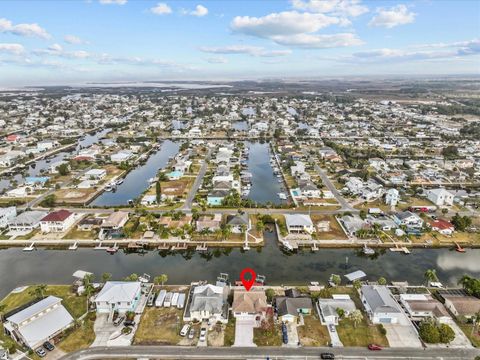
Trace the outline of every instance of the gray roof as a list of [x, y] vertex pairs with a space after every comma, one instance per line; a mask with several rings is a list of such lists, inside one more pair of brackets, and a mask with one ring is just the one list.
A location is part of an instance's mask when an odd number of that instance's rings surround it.
[[313, 223], [309, 215], [301, 214], [286, 214], [284, 215], [286, 222], [287, 227], [294, 226], [313, 226]]
[[207, 284], [209, 285], [201, 286], [197, 287], [194, 291], [190, 308], [190, 312], [201, 311], [206, 311], [210, 313], [222, 313], [225, 302], [225, 296], [224, 289], [213, 285]]
[[288, 315], [286, 314], [294, 315], [298, 315], [298, 309], [312, 309], [312, 303], [311, 298], [307, 297], [298, 297], [294, 298], [284, 297], [277, 297], [275, 300], [275, 304], [276, 304], [279, 316]]
[[249, 217], [247, 213], [242, 213], [244, 214], [229, 215], [227, 218], [227, 224], [230, 225], [248, 225], [249, 221]]
[[356, 308], [355, 303], [350, 299], [319, 299], [318, 301], [321, 312], [325, 318], [327, 316], [337, 315], [337, 309], [342, 309], [347, 312], [352, 313]]
[[361, 287], [361, 291], [368, 304], [374, 313], [378, 312], [383, 313], [399, 313], [400, 311], [398, 305], [392, 297], [390, 292], [386, 286], [372, 285], [364, 285]]
[[34, 225], [39, 223], [41, 219], [45, 217], [48, 213], [44, 211], [25, 211], [17, 216], [17, 217], [9, 222], [9, 225]]

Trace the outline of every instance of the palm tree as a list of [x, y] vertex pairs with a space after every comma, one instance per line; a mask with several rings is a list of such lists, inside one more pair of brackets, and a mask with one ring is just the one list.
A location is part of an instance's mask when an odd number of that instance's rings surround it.
[[464, 289], [468, 286], [472, 279], [470, 276], [465, 274], [457, 281], [458, 285], [461, 285]]
[[154, 283], [157, 285], [161, 284], [163, 286], [168, 280], [168, 276], [166, 274], [162, 274], [154, 278]]
[[353, 284], [353, 286], [356, 290], [360, 289], [360, 288], [362, 285], [360, 281], [361, 280], [356, 279], [358, 280], [354, 280], [352, 284]]
[[427, 287], [430, 283], [434, 282], [438, 282], [438, 278], [435, 269], [429, 269], [425, 272], [424, 277], [426, 281], [427, 285]]
[[232, 231], [232, 229], [230, 225], [226, 225], [221, 228], [222, 233], [222, 236], [224, 240], [227, 240], [230, 235], [231, 235]]
[[31, 289], [29, 293], [30, 295], [36, 297], [34, 298], [40, 299], [44, 298], [45, 293], [47, 286], [46, 284], [40, 284]]
[[356, 328], [357, 324], [362, 321], [363, 317], [363, 316], [360, 310], [357, 309], [350, 313], [349, 318], [353, 323], [355, 328]]
[[379, 285], [386, 285], [387, 283], [387, 279], [386, 281], [385, 277], [380, 277], [377, 281]]
[[473, 334], [477, 331], [478, 325], [478, 324], [480, 321], [480, 311], [476, 313], [475, 314], [472, 318], [473, 323], [471, 335], [473, 336]]
[[102, 274], [102, 279], [103, 283], [105, 283], [111, 279], [112, 278], [112, 274], [107, 272]]
[[4, 321], [3, 320], [4, 312], [7, 306], [6, 304], [0, 304], [0, 322]]

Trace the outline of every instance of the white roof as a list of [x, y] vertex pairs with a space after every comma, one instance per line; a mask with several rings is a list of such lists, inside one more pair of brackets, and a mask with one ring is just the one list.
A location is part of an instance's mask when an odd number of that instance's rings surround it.
[[366, 275], [363, 271], [359, 270], [358, 270], [351, 273], [345, 275], [345, 276], [349, 281], [353, 281], [366, 277]]
[[78, 279], [84, 280], [83, 279], [88, 275], [92, 275], [92, 273], [90, 272], [85, 271], [81, 270], [78, 270], [74, 272], [72, 276]]
[[291, 226], [313, 226], [313, 223], [309, 215], [301, 214], [285, 214], [286, 223], [288, 227]]
[[134, 301], [135, 297], [140, 290], [141, 286], [141, 282], [122, 282], [108, 281], [104, 286], [100, 292], [95, 299], [96, 302], [130, 302]]
[[29, 319], [35, 315], [43, 311], [47, 308], [52, 306], [57, 303], [59, 303], [63, 300], [54, 296], [48, 296], [47, 298], [43, 299], [32, 305], [16, 313], [8, 318], [7, 320], [12, 323], [19, 324], [24, 321]]

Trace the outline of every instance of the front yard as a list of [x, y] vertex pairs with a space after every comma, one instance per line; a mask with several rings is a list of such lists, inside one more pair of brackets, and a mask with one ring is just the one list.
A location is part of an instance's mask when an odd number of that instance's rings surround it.
[[313, 315], [304, 316], [304, 325], [297, 327], [300, 342], [302, 346], [327, 346], [330, 340], [330, 337], [326, 326], [322, 325], [317, 315], [311, 314]]
[[96, 314], [94, 313], [90, 313], [81, 324], [78, 324], [78, 327], [68, 331], [65, 337], [61, 341], [58, 345], [60, 349], [68, 353], [87, 348], [94, 342], [95, 338], [94, 325]]
[[339, 336], [344, 346], [356, 346], [365, 347], [373, 343], [384, 347], [388, 347], [388, 341], [385, 335], [381, 334], [381, 325], [369, 325], [364, 315], [363, 321], [355, 325], [351, 320], [347, 318], [340, 320], [337, 330]]
[[253, 342], [258, 346], [281, 346], [282, 344], [281, 328], [279, 324], [275, 324], [273, 320], [273, 316], [270, 316], [267, 321], [263, 322], [261, 327], [257, 328], [254, 328], [254, 335]]

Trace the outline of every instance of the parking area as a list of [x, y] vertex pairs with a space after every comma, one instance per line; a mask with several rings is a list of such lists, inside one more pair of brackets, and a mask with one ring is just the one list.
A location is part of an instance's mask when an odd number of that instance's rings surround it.
[[413, 326], [414, 325], [400, 325], [384, 324], [384, 328], [387, 330], [386, 336], [390, 347], [400, 347], [421, 348], [422, 346], [421, 342]]
[[327, 329], [329, 333], [331, 344], [332, 347], [343, 347], [343, 344], [340, 339], [338, 333], [334, 324], [329, 324], [327, 327]]
[[254, 347], [256, 346], [253, 341], [253, 331], [255, 323], [254, 319], [248, 318], [243, 318], [237, 317], [235, 324], [235, 341], [233, 346], [244, 347]]
[[293, 347], [298, 347], [299, 343], [299, 338], [296, 323], [286, 323], [288, 338], [288, 343], [283, 345]]

